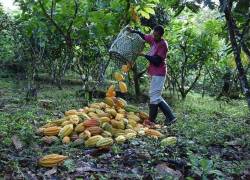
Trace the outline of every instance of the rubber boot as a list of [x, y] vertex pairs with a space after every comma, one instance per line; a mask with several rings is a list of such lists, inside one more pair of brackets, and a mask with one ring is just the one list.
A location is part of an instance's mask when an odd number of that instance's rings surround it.
[[143, 124], [146, 126], [151, 127], [149, 128], [154, 128], [155, 124], [155, 120], [157, 116], [158, 112], [158, 104], [149, 104], [149, 119], [145, 120]]
[[173, 113], [170, 107], [165, 101], [161, 101], [158, 105], [165, 116], [166, 119], [165, 122], [166, 125], [169, 125], [175, 122], [176, 120], [176, 118]]
[[155, 123], [156, 118], [158, 113], [158, 104], [149, 104], [149, 120], [154, 123]]

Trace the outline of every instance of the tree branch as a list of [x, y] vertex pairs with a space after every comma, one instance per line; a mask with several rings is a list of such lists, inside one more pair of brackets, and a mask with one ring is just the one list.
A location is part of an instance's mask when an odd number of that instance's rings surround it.
[[201, 74], [201, 72], [203, 65], [202, 66], [201, 64], [199, 69], [198, 74], [197, 74], [195, 79], [189, 87], [186, 92], [186, 94], [191, 90], [199, 78]]
[[65, 39], [66, 40], [67, 40], [67, 36], [65, 35], [63, 31], [59, 26], [54, 20], [51, 16], [48, 15], [45, 9], [45, 8], [42, 3], [41, 0], [38, 0], [40, 6], [46, 18], [50, 20], [50, 21], [63, 36]]
[[181, 68], [181, 86], [184, 87], [185, 81], [184, 75], [186, 64], [188, 59], [186, 51], [186, 42], [187, 44], [186, 40], [184, 45], [180, 44], [180, 48], [183, 50], [184, 56], [184, 61]]
[[72, 29], [72, 26], [77, 15], [78, 11], [78, 4], [76, 0], [74, 0], [75, 6], [75, 10], [74, 15], [72, 21], [71, 21], [69, 26], [67, 30], [67, 34], [70, 34]]

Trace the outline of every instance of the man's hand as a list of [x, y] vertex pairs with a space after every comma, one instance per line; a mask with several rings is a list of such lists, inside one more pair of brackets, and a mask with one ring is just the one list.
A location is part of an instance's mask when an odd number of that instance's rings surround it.
[[132, 32], [133, 30], [129, 25], [126, 29], [127, 31]]

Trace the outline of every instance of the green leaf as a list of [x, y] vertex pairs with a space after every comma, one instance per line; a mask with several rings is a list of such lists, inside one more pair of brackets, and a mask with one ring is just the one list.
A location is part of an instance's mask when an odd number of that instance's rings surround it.
[[213, 164], [214, 163], [210, 160], [205, 159], [201, 159], [200, 162], [200, 164], [203, 170], [210, 170], [212, 168]]
[[156, 4], [150, 3], [149, 4], [148, 2], [147, 7], [151, 7], [152, 8], [156, 7]]
[[154, 9], [149, 7], [145, 7], [144, 10], [146, 12], [150, 14], [156, 15], [155, 14], [155, 13]]
[[157, 0], [149, 0], [149, 2], [159, 3], [161, 1]]
[[212, 170], [207, 173], [209, 174], [214, 174], [220, 176], [224, 176], [224, 175], [221, 171], [217, 170]]
[[142, 11], [139, 11], [141, 15], [147, 19], [150, 19], [150, 17], [149, 13], [146, 12], [141, 10]]
[[112, 9], [116, 9], [120, 7], [120, 1], [118, 0], [114, 0], [110, 2], [110, 6]]

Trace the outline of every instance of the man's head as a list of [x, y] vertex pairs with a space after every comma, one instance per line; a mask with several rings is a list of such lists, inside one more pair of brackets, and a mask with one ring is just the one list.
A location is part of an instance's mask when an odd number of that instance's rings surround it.
[[160, 41], [164, 33], [164, 29], [163, 26], [159, 25], [158, 25], [154, 27], [153, 35], [156, 41]]

